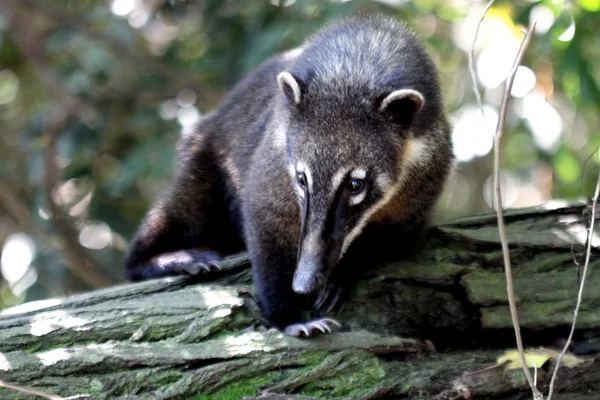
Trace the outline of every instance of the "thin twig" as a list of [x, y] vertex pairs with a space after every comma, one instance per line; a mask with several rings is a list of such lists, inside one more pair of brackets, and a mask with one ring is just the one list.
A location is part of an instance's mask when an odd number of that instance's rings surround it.
[[483, 106], [481, 95], [478, 89], [476, 74], [474, 63], [474, 55], [475, 47], [481, 25], [488, 11], [496, 0], [491, 0], [487, 5], [477, 24], [472, 44], [470, 50], [468, 54], [468, 63], [473, 89], [479, 109], [482, 115], [485, 124], [487, 127], [487, 122], [484, 111]]
[[584, 177], [585, 179], [585, 173], [587, 164], [592, 157], [597, 153], [600, 151], [600, 147], [599, 147], [587, 157], [583, 164], [582, 169], [581, 177], [580, 181], [582, 192], [583, 194], [585, 191], [585, 186], [584, 181], [585, 183]]
[[494, 139], [494, 170], [493, 177], [495, 192], [495, 202], [499, 233], [500, 237], [505, 268], [509, 306], [522, 367], [533, 394], [535, 400], [543, 399], [543, 397], [536, 387], [530, 372], [527, 366], [520, 331], [520, 326], [515, 301], [512, 273], [512, 269], [505, 224], [503, 217], [503, 211], [500, 182], [501, 158], [501, 143], [510, 95], [516, 72], [535, 29], [535, 21], [525, 35], [516, 57], [510, 73], [507, 79], [500, 109], [500, 113]]
[[573, 322], [572, 323], [570, 333], [564, 347], [558, 357], [555, 366], [549, 387], [548, 400], [551, 400], [555, 382], [561, 362], [571, 344], [572, 338], [575, 330], [577, 319], [582, 301], [586, 278], [590, 260], [596, 214], [596, 209], [598, 200], [600, 193], [600, 172], [599, 172], [592, 204], [591, 219], [587, 236], [587, 241], [586, 256], [580, 284], [576, 306], [574, 310]]
[[0, 386], [10, 390], [16, 391], [24, 394], [42, 397], [49, 400], [64, 400], [64, 398], [56, 395], [43, 392], [31, 388], [10, 384], [0, 380]]

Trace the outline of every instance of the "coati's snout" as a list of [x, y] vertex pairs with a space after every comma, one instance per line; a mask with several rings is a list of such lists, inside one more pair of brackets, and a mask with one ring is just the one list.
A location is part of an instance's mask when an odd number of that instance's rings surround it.
[[298, 247], [297, 265], [294, 275], [292, 287], [295, 292], [301, 294], [314, 293], [323, 287], [329, 275], [336, 265], [341, 255], [344, 235], [343, 226], [343, 214], [331, 209], [336, 206], [318, 193], [311, 193], [308, 189], [307, 172], [310, 177], [310, 172], [304, 170], [303, 164], [298, 164], [301, 171], [298, 175], [298, 182], [301, 201], [301, 230]]
[[315, 292], [323, 286], [326, 278], [323, 275], [323, 269], [322, 262], [313, 256], [308, 255], [300, 258], [294, 275], [292, 288], [296, 293], [303, 294], [307, 294]]

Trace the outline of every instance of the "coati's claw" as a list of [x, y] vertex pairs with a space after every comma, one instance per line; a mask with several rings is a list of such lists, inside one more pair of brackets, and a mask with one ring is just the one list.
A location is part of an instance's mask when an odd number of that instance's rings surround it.
[[298, 323], [287, 326], [283, 331], [287, 335], [295, 337], [302, 337], [303, 334], [305, 338], [306, 337], [311, 337], [317, 330], [324, 334], [327, 333], [331, 333], [333, 325], [339, 327], [342, 325], [335, 320], [330, 318], [322, 318], [302, 323]]
[[218, 264], [220, 258], [218, 254], [214, 252], [204, 252], [196, 250], [183, 250], [178, 252], [163, 256], [163, 259], [157, 261], [162, 263], [161, 267], [167, 271], [170, 269], [178, 273], [186, 273], [192, 275], [197, 275], [203, 273], [208, 273], [214, 270], [219, 270], [220, 268]]
[[329, 282], [322, 290], [319, 295], [313, 307], [314, 310], [325, 313], [329, 312], [336, 307], [340, 300], [342, 296], [344, 289], [340, 286], [335, 285]]
[[214, 270], [219, 270], [220, 268], [218, 264], [221, 259], [217, 253], [213, 252], [207, 252], [190, 249], [166, 253], [156, 257], [150, 261], [144, 271], [145, 278], [179, 274], [197, 275], [203, 273], [208, 273]]

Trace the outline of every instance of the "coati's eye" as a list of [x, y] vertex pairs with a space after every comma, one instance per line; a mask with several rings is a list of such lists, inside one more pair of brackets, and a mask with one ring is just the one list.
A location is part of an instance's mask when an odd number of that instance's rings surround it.
[[353, 194], [357, 194], [361, 192], [364, 188], [365, 187], [364, 180], [360, 179], [352, 178], [347, 182], [347, 187], [350, 193]]
[[297, 181], [300, 186], [304, 188], [305, 186], [306, 188], [306, 183], [307, 183], [305, 174], [302, 172], [298, 172], [296, 178], [297, 176]]

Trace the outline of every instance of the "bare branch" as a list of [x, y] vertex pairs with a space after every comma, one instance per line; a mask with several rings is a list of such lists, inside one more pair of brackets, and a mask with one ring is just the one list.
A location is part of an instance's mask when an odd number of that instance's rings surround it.
[[468, 54], [468, 62], [470, 74], [472, 82], [473, 89], [479, 109], [482, 115], [485, 125], [487, 125], [486, 117], [485, 117], [481, 95], [478, 89], [476, 74], [474, 63], [474, 51], [480, 28], [483, 21], [488, 11], [491, 7], [494, 4], [495, 0], [491, 0], [487, 5], [476, 27], [472, 44], [470, 50]]
[[499, 233], [500, 237], [505, 268], [509, 306], [521, 363], [526, 377], [533, 394], [535, 400], [543, 399], [543, 397], [536, 387], [533, 379], [526, 363], [520, 330], [520, 327], [514, 293], [512, 274], [512, 269], [505, 224], [504, 221], [500, 182], [501, 160], [501, 143], [510, 95], [513, 83], [516, 75], [517, 69], [523, 57], [532, 35], [535, 29], [535, 22], [527, 32], [522, 42], [511, 70], [506, 82], [505, 89], [501, 105], [499, 118], [494, 139], [494, 168], [493, 179], [495, 191], [495, 202]]
[[36, 396], [44, 398], [50, 400], [64, 400], [64, 398], [56, 395], [52, 394], [45, 393], [38, 390], [21, 386], [10, 384], [0, 380], [0, 386], [10, 390], [16, 391], [24, 394]]
[[572, 339], [576, 326], [577, 319], [582, 301], [585, 284], [590, 260], [596, 214], [597, 203], [600, 193], [600, 172], [599, 172], [594, 195], [592, 202], [591, 220], [587, 236], [587, 244], [585, 261], [581, 280], [579, 288], [578, 296], [571, 327], [570, 333], [564, 347], [558, 357], [556, 363], [553, 373], [549, 388], [548, 400], [551, 400], [553, 393], [555, 381], [563, 358], [571, 344]]

